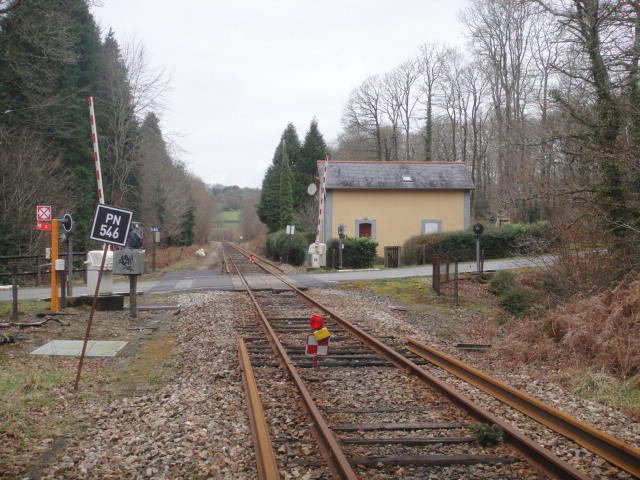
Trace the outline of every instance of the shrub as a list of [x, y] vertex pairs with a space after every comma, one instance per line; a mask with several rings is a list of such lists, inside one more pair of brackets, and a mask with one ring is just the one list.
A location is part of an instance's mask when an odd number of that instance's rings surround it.
[[499, 304], [509, 313], [517, 317], [522, 317], [529, 313], [531, 306], [531, 301], [530, 296], [526, 290], [521, 287], [517, 286], [516, 287], [508, 290], [499, 296]]
[[517, 283], [515, 274], [509, 271], [500, 271], [495, 274], [488, 287], [490, 293], [494, 294], [498, 299], [500, 306], [512, 315], [520, 317], [526, 315], [531, 307], [531, 297], [527, 290]]
[[504, 270], [496, 272], [489, 284], [489, 292], [499, 297], [508, 291], [514, 288], [516, 284], [516, 277], [513, 272]]
[[503, 431], [497, 424], [488, 424], [477, 422], [469, 426], [470, 430], [476, 435], [478, 443], [483, 446], [495, 446], [502, 442], [504, 435]]
[[289, 264], [296, 266], [302, 265], [305, 260], [305, 253], [308, 249], [309, 241], [304, 233], [297, 233], [288, 236], [284, 230], [271, 234], [266, 237], [263, 246], [263, 251], [265, 256], [273, 260], [280, 261], [288, 261]]
[[[342, 242], [344, 246], [342, 266], [348, 268], [371, 268], [374, 262], [377, 257], [376, 250], [378, 243], [366, 237], [357, 238], [349, 237], [345, 237]], [[332, 239], [327, 244], [327, 266], [331, 266], [335, 268], [339, 267], [339, 243], [338, 239]]]

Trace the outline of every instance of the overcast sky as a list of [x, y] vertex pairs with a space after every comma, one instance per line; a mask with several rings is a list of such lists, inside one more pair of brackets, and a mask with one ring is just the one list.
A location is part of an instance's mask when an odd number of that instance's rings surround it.
[[152, 66], [165, 68], [171, 76], [171, 90], [167, 95], [167, 109], [162, 115], [162, 128], [165, 133], [179, 134], [175, 139], [184, 151], [177, 157], [208, 184], [238, 185], [244, 187], [260, 187], [281, 135], [289, 122], [294, 124], [302, 143], [311, 121], [315, 117], [326, 142], [331, 144], [339, 134], [341, 116], [350, 92], [371, 75], [386, 73], [407, 59], [416, 56], [420, 45], [437, 41], [453, 45], [462, 45], [462, 28], [457, 19], [457, 11], [467, 4], [467, 0], [231, 0], [227, 1], [209, 0], [103, 0], [103, 6], [91, 8], [93, 15], [104, 32], [112, 28], [120, 45], [134, 39], [143, 42]]

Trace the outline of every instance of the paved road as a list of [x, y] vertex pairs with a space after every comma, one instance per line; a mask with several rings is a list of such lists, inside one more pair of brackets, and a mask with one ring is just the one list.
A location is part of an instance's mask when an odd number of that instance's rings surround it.
[[[197, 271], [183, 271], [167, 272], [157, 279], [153, 280], [138, 279], [137, 291], [145, 293], [201, 291], [214, 290], [226, 290], [230, 291], [234, 289], [230, 276], [221, 274], [216, 270], [201, 270]], [[432, 265], [394, 269], [345, 271], [328, 273], [296, 274], [289, 276], [304, 286], [323, 288], [336, 285], [341, 282], [348, 281], [398, 278], [416, 276], [432, 276]], [[550, 264], [553, 257], [537, 257], [517, 259], [489, 261], [485, 262], [484, 271], [510, 269], [528, 267], [537, 267]], [[20, 288], [18, 294], [20, 300], [50, 298], [50, 287], [40, 287], [38, 288]], [[113, 293], [129, 293], [129, 281], [123, 276], [116, 276], [113, 282]], [[476, 262], [459, 263], [459, 273], [476, 272]], [[10, 287], [0, 287], [0, 301], [12, 301], [12, 293]], [[93, 295], [85, 285], [79, 286], [75, 285], [73, 290], [74, 296]]]

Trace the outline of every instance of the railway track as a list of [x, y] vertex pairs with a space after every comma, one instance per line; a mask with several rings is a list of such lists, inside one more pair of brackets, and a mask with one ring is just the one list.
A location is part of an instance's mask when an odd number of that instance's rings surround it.
[[[417, 355], [424, 355], [413, 342], [409, 347], [414, 353], [403, 351], [401, 342], [394, 338], [376, 339], [292, 286], [289, 292], [253, 292], [245, 282], [261, 321], [247, 319], [241, 327], [241, 351], [245, 352], [244, 372], [255, 372], [255, 384], [260, 390], [261, 403], [266, 409], [262, 414], [250, 416], [264, 418], [263, 433], [256, 441], [271, 460], [257, 461], [267, 466], [260, 478], [278, 478], [282, 470], [286, 475], [310, 478], [510, 478], [589, 478], [433, 376], [418, 364], [428, 362]], [[330, 333], [330, 354], [319, 361], [320, 368], [313, 368], [315, 362], [305, 354], [304, 338], [312, 331], [308, 322], [312, 315], [323, 316]], [[248, 253], [228, 247], [228, 260], [240, 277], [275, 271], [276, 266], [266, 264], [254, 256], [254, 262], [248, 262]], [[498, 425], [503, 433], [505, 442], [494, 446], [480, 446], [475, 431], [486, 432], [489, 425]], [[617, 465], [633, 474], [638, 460], [637, 449], [624, 445], [617, 445], [623, 452]], [[291, 389], [291, 379], [304, 404], [304, 411], [294, 404]], [[265, 439], [264, 431], [271, 431], [271, 438]], [[616, 462], [615, 454], [607, 460]]]

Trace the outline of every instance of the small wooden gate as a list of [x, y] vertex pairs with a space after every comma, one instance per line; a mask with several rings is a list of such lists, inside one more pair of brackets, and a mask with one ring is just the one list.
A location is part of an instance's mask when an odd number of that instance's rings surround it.
[[400, 246], [384, 246], [384, 268], [396, 268], [400, 266], [400, 262], [401, 248]]

